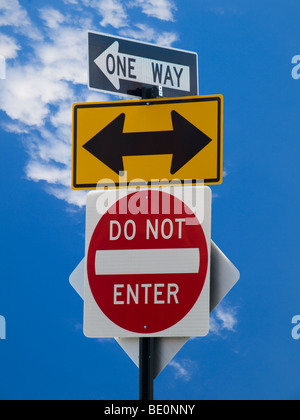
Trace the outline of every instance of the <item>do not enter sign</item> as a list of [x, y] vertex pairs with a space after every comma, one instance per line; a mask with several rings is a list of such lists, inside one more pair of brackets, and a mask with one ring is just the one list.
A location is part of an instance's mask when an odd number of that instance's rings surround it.
[[[198, 195], [200, 214], [191, 209], [186, 203], [172, 194], [159, 190], [146, 190], [130, 193], [117, 201], [101, 216], [97, 211], [97, 200], [101, 196], [99, 192], [89, 194], [87, 212], [87, 241], [86, 252], [87, 258], [85, 292], [85, 334], [90, 337], [170, 336], [203, 335], [208, 334], [209, 298], [211, 193], [209, 187], [200, 187], [202, 193]], [[191, 189], [186, 188], [186, 193], [192, 193]]]

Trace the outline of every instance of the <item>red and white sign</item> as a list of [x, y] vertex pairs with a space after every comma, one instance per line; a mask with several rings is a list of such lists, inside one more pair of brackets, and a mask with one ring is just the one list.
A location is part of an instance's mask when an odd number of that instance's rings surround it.
[[[207, 187], [201, 187], [200, 217], [184, 202], [173, 195], [162, 190], [146, 190], [130, 193], [116, 202], [101, 216], [97, 210], [97, 201], [104, 192], [89, 192], [87, 203], [86, 266], [85, 287], [85, 315], [84, 326], [85, 334], [89, 337], [182, 336], [202, 336], [207, 334], [209, 329], [209, 295], [210, 261], [211, 190]], [[186, 195], [192, 191], [186, 188]]]

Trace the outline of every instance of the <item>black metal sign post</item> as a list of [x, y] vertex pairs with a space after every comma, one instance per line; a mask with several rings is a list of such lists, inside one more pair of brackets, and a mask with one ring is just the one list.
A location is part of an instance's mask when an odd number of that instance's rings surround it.
[[[154, 344], [155, 338], [140, 338], [139, 341], [139, 399], [142, 401], [153, 401], [154, 387]], [[143, 87], [142, 90], [142, 99], [155, 99], [159, 93], [157, 88], [147, 88]]]
[[155, 338], [140, 338], [139, 343], [139, 399], [142, 401], [153, 401], [154, 377], [154, 344]]

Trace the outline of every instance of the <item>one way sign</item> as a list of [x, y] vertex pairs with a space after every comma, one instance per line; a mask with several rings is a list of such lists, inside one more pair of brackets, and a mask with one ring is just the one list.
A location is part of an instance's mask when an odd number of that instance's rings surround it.
[[149, 88], [158, 87], [160, 92], [160, 96], [165, 97], [191, 96], [198, 95], [198, 57], [196, 53], [188, 52], [170, 48], [159, 47], [154, 45], [117, 37], [112, 37], [107, 35], [89, 32], [88, 37], [89, 89], [96, 90], [106, 91], [132, 97], [142, 97], [142, 88]]

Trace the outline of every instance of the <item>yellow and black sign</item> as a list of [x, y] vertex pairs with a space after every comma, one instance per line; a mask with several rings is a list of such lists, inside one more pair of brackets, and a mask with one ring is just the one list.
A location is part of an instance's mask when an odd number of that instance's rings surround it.
[[175, 184], [205, 185], [222, 183], [223, 149], [223, 96], [211, 96], [131, 101], [73, 104], [73, 148], [72, 185], [73, 189], [93, 189], [106, 187], [151, 186]]

